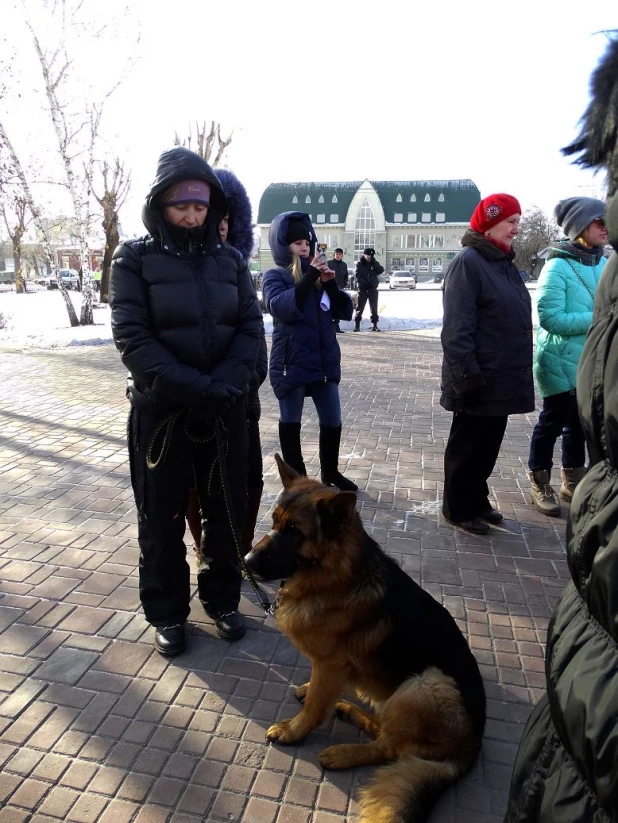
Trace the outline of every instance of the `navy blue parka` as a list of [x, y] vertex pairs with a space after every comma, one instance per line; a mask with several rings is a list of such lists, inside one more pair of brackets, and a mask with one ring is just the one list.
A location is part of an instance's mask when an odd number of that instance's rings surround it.
[[[289, 266], [292, 262], [292, 255], [286, 242], [289, 219], [304, 220], [311, 235], [310, 258], [315, 254], [316, 236], [308, 214], [297, 212], [287, 212], [277, 216], [271, 223], [269, 241], [272, 255], [277, 266], [264, 274], [263, 293], [266, 309], [273, 317], [273, 335], [269, 371], [271, 383], [276, 397], [281, 398], [301, 386], [332, 381], [339, 383], [341, 376], [341, 356], [334, 320], [351, 320], [353, 311], [352, 300], [347, 293], [339, 290], [334, 279], [325, 287], [312, 287], [301, 309], [298, 304], [296, 284]], [[327, 310], [320, 304], [325, 291], [330, 298], [330, 306]]]

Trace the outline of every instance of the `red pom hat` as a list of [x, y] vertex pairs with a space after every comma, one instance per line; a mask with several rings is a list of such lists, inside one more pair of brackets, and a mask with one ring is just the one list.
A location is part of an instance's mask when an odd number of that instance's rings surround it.
[[494, 226], [514, 215], [522, 213], [521, 207], [517, 199], [510, 195], [502, 193], [490, 195], [479, 202], [470, 220], [470, 228], [481, 234], [485, 233]]

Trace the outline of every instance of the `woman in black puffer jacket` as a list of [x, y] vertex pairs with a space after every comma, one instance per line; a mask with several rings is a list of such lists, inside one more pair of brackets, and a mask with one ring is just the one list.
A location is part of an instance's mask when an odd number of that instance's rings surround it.
[[581, 136], [565, 153], [582, 152], [580, 163], [593, 169], [605, 168], [609, 170], [606, 218], [609, 240], [614, 250], [604, 270], [596, 292], [593, 324], [589, 331], [578, 368], [577, 400], [590, 458], [590, 468], [574, 492], [567, 531], [569, 568], [572, 578], [556, 608], [548, 629], [546, 657], [547, 692], [533, 711], [521, 741], [513, 773], [506, 823], [615, 823], [618, 819], [618, 379], [618, 254], [618, 58], [618, 39], [614, 39], [593, 78], [591, 104], [585, 117]]
[[[180, 146], [161, 154], [155, 181], [144, 205], [143, 218], [149, 233], [144, 237], [122, 243], [114, 253], [111, 289], [112, 329], [115, 342], [130, 373], [128, 394], [131, 404], [128, 431], [131, 477], [138, 514], [138, 539], [140, 547], [140, 597], [146, 618], [156, 628], [155, 647], [164, 655], [178, 654], [185, 646], [184, 624], [189, 614], [190, 588], [184, 536], [188, 491], [195, 477], [199, 494], [219, 495], [221, 504], [208, 506], [211, 515], [201, 546], [202, 561], [198, 574], [198, 595], [221, 637], [236, 639], [246, 631], [239, 610], [241, 575], [235, 546], [221, 487], [212, 481], [216, 449], [213, 434], [214, 420], [220, 420], [225, 437], [226, 465], [235, 522], [242, 524], [246, 507], [247, 434], [245, 399], [256, 363], [264, 324], [245, 259], [236, 250], [221, 243], [217, 227], [229, 208], [220, 183], [211, 168], [196, 154]], [[160, 453], [159, 467], [151, 467]]]

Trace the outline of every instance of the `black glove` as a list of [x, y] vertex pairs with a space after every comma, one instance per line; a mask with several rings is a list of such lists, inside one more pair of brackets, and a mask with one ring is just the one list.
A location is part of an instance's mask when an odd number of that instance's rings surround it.
[[212, 415], [216, 416], [224, 411], [231, 406], [238, 397], [242, 396], [243, 392], [231, 385], [217, 380], [211, 380], [204, 402], [200, 410]]
[[485, 387], [483, 387], [466, 393], [460, 396], [461, 406], [463, 411], [475, 409], [482, 402], [485, 391]]

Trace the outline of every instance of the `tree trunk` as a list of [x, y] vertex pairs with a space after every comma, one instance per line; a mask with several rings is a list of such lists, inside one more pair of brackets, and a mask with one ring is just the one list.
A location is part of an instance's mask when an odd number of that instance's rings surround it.
[[116, 219], [108, 222], [106, 226], [106, 243], [102, 266], [102, 274], [100, 288], [100, 303], [109, 303], [110, 278], [111, 272], [111, 264], [113, 253], [119, 242], [119, 234]]
[[16, 236], [13, 240], [13, 253], [15, 277], [14, 279], [15, 285], [16, 294], [23, 294], [25, 290], [24, 285], [23, 268], [22, 255], [21, 238]]
[[82, 230], [80, 238], [81, 266], [82, 268], [82, 301], [80, 321], [81, 325], [89, 325], [93, 324], [93, 295], [92, 274], [90, 269], [88, 251], [85, 239]]

